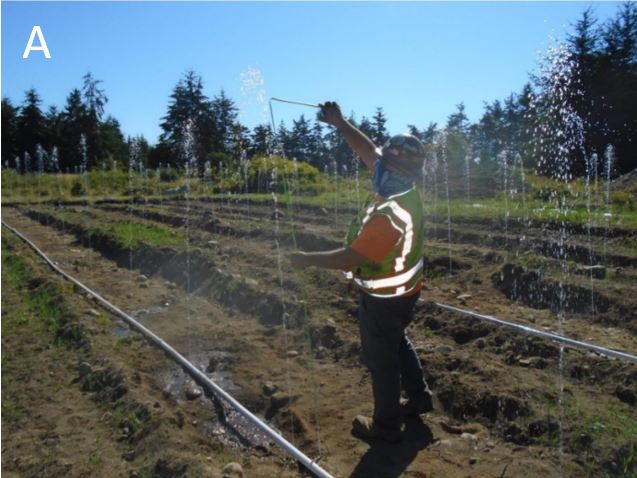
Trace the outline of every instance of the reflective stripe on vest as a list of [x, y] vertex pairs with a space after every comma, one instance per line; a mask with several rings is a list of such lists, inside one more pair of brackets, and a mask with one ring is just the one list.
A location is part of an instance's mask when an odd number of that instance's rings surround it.
[[356, 284], [366, 289], [373, 290], [403, 286], [411, 280], [416, 274], [422, 270], [423, 266], [423, 259], [421, 258], [414, 267], [403, 273], [395, 276], [381, 279], [367, 279], [353, 278]]
[[[395, 259], [394, 270], [395, 272], [399, 272], [403, 270], [405, 266], [405, 261], [408, 254], [411, 250], [413, 239], [413, 224], [410, 213], [398, 205], [394, 200], [385, 204], [377, 210], [379, 211], [387, 207], [391, 209], [394, 215], [400, 219], [405, 225], [401, 232], [404, 234], [403, 247], [401, 255]], [[395, 225], [393, 221], [391, 225]]]

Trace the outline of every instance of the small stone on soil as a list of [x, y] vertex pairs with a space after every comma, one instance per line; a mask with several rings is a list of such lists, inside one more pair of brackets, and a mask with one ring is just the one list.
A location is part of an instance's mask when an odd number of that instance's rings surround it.
[[202, 395], [202, 391], [200, 389], [193, 386], [188, 386], [190, 387], [186, 387], [184, 391], [185, 395], [188, 400], [193, 400], [198, 398]]
[[455, 350], [449, 345], [445, 344], [441, 344], [436, 347], [436, 351], [440, 352], [444, 354], [448, 354], [453, 352]]
[[244, 476], [242, 466], [235, 462], [231, 462], [224, 467], [222, 471], [222, 478], [241, 478]]
[[469, 460], [469, 464], [472, 465], [473, 465], [477, 462], [477, 458], [473, 457], [472, 456]]
[[295, 350], [291, 350], [287, 352], [287, 357], [292, 358], [296, 357], [300, 355], [300, 352], [299, 352]]
[[87, 314], [91, 315], [95, 317], [100, 317], [100, 312], [95, 309], [92, 309], [92, 308], [87, 311]]
[[479, 338], [475, 340], [475, 345], [480, 349], [484, 349], [486, 345], [486, 340], [482, 337]]

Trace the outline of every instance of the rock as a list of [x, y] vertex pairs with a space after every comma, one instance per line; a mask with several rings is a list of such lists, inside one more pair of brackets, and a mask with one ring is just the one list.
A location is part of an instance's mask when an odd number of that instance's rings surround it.
[[464, 432], [459, 436], [462, 438], [462, 439], [476, 443], [478, 439], [479, 438], [475, 435], [470, 433]]
[[475, 465], [473, 464], [477, 463], [477, 458], [475, 457], [470, 457], [469, 460], [469, 464], [471, 465]]
[[475, 342], [476, 347], [477, 347], [480, 349], [484, 349], [486, 346], [486, 340], [482, 337], [481, 337], [475, 340]]
[[235, 462], [231, 462], [224, 467], [222, 471], [222, 478], [243, 478], [244, 474], [243, 473], [243, 469], [241, 465]]
[[146, 282], [148, 279], [148, 277], [143, 274], [141, 274], [137, 277], [137, 281], [140, 282]]
[[88, 309], [86, 313], [92, 316], [96, 317], [100, 317], [100, 312], [95, 309], [91, 308], [92, 309]]
[[192, 386], [187, 386], [184, 391], [185, 395], [188, 400], [193, 400], [198, 398], [202, 395], [202, 391], [198, 388], [194, 386], [190, 385]]
[[211, 246], [215, 246], [218, 245], [218, 241], [213, 240], [209, 240], [208, 242], [207, 240], [207, 244]]
[[80, 377], [83, 377], [93, 372], [92, 366], [89, 363], [85, 362], [81, 362], [78, 367], [78, 369]]
[[467, 299], [472, 298], [472, 296], [471, 294], [463, 293], [456, 297], [457, 300], [459, 300], [463, 301]]
[[445, 344], [441, 344], [437, 346], [435, 350], [446, 355], [447, 354], [451, 353], [455, 350], [449, 345]]
[[269, 396], [273, 395], [278, 389], [278, 386], [272, 382], [270, 381], [266, 381], [262, 386], [262, 390], [264, 394], [264, 395]]
[[247, 285], [254, 287], [258, 286], [258, 281], [254, 279], [250, 278], [245, 278], [244, 282]]
[[289, 350], [287, 353], [287, 357], [292, 358], [296, 357], [300, 355], [300, 352], [299, 352], [295, 350]]
[[522, 358], [518, 359], [518, 364], [525, 367], [534, 368], [539, 368], [541, 369], [547, 367], [547, 362], [543, 358], [539, 357], [532, 357], [528, 358]]
[[125, 451], [122, 455], [122, 458], [127, 461], [133, 461], [135, 457], [135, 450], [130, 450], [126, 452]]

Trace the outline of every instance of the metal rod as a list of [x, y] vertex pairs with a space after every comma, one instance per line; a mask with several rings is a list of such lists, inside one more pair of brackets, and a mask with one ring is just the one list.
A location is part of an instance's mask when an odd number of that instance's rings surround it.
[[316, 104], [312, 104], [303, 102], [272, 97], [271, 99], [270, 97], [270, 101], [276, 101], [291, 104], [316, 108], [320, 108], [320, 106]]
[[505, 321], [491, 316], [485, 315], [437, 302], [434, 304], [441, 308], [454, 312], [473, 317], [482, 320], [509, 327], [528, 334], [538, 336], [567, 344], [579, 348], [586, 349], [604, 355], [630, 361], [637, 364], [637, 356], [624, 352], [606, 348], [573, 339], [556, 334], [539, 330], [526, 326]]
[[324, 470], [313, 460], [308, 457], [290, 443], [280, 434], [258, 418], [198, 369], [190, 362], [162, 339], [121, 310], [63, 270], [47, 257], [35, 244], [14, 228], [2, 221], [2, 225], [7, 228], [27, 244], [48, 263], [51, 268], [99, 301], [104, 307], [127, 322], [131, 327], [141, 333], [154, 345], [160, 348], [183, 368], [198, 384], [224, 399], [228, 404], [275, 442], [285, 451], [308, 469], [311, 473], [320, 478], [334, 478]]

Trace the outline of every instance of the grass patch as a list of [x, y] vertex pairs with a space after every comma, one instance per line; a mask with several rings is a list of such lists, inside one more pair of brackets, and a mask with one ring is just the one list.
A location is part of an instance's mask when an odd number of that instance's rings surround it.
[[56, 345], [77, 343], [81, 338], [82, 333], [78, 323], [71, 321], [71, 315], [64, 300], [63, 290], [51, 281], [38, 277], [24, 258], [9, 250], [6, 240], [2, 240], [2, 280], [3, 286], [15, 289], [20, 295], [22, 303], [25, 307], [24, 311], [17, 310], [6, 320], [10, 330], [35, 319], [34, 328], [35, 333], [51, 334]]
[[24, 411], [17, 404], [3, 396], [1, 407], [3, 420], [7, 420], [11, 422], [19, 422], [24, 416]]
[[183, 247], [185, 244], [185, 238], [183, 235], [171, 228], [159, 225], [134, 222], [117, 222], [98, 228], [102, 231], [117, 238], [125, 247], [130, 247], [135, 248], [143, 244], [151, 246], [172, 246]]

